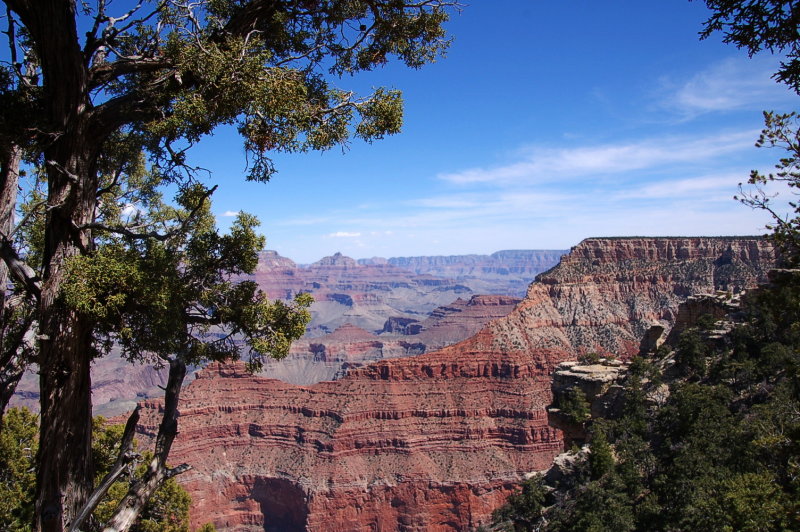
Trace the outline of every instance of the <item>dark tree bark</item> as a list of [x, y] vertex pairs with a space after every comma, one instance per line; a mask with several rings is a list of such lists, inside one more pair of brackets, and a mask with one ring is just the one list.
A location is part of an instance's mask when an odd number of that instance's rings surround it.
[[48, 214], [46, 219], [43, 279], [38, 311], [40, 338], [39, 352], [41, 417], [40, 445], [37, 457], [36, 530], [59, 532], [68, 527], [92, 491], [93, 469], [91, 462], [91, 390], [89, 369], [92, 356], [92, 324], [58, 300], [68, 259], [86, 250], [90, 243], [88, 232], [77, 229], [92, 221], [96, 190], [96, 149], [101, 140], [91, 137], [89, 130], [91, 107], [87, 88], [88, 73], [79, 44], [76, 22], [76, 3], [68, 0], [9, 0], [8, 4], [16, 12], [31, 35], [41, 66], [50, 140], [44, 151], [48, 185]]
[[[10, 399], [13, 394], [20, 379], [24, 372], [25, 366], [12, 342], [15, 338], [9, 338], [8, 331], [10, 318], [7, 302], [7, 290], [9, 279], [9, 271], [4, 261], [0, 261], [0, 430], [2, 426], [2, 416]], [[11, 143], [0, 146], [0, 238], [9, 234], [12, 228], [19, 180], [19, 169], [22, 153], [20, 147]]]

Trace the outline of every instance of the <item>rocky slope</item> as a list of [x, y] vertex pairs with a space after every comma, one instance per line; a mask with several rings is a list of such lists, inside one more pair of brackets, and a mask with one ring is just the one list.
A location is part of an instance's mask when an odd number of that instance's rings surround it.
[[[386, 360], [355, 370], [340, 380], [303, 387], [243, 374], [240, 367], [212, 366], [183, 392], [179, 433], [171, 457], [173, 463], [187, 462], [195, 468], [180, 478], [194, 499], [194, 523], [210, 521], [225, 530], [296, 530], [333, 531], [386, 530], [467, 530], [485, 521], [525, 472], [545, 469], [561, 447], [561, 434], [548, 426], [545, 406], [550, 403], [550, 373], [557, 364], [583, 351], [612, 352], [624, 357], [636, 351], [643, 333], [656, 321], [668, 326], [681, 300], [693, 293], [746, 288], [762, 280], [775, 259], [770, 245], [758, 238], [639, 238], [631, 239], [588, 239], [576, 246], [564, 260], [530, 287], [526, 299], [508, 316], [492, 322], [471, 339], [423, 356]], [[145, 402], [141, 435], [145, 439], [156, 431], [159, 402]]]

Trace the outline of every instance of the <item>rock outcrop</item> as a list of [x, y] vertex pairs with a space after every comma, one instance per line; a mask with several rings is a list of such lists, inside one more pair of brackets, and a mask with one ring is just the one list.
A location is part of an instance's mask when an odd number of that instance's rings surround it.
[[[247, 375], [239, 365], [208, 367], [185, 391], [181, 401], [180, 432], [170, 457], [173, 463], [187, 462], [195, 468], [179, 478], [194, 499], [193, 523], [212, 521], [224, 530], [269, 530], [356, 531], [379, 530], [434, 531], [468, 530], [486, 521], [519, 479], [531, 471], [546, 469], [562, 447], [561, 434], [548, 425], [545, 407], [551, 402], [550, 375], [559, 362], [590, 352], [613, 353], [624, 359], [637, 351], [645, 332], [657, 321], [669, 328], [681, 301], [693, 293], [744, 289], [764, 280], [775, 259], [771, 246], [761, 238], [635, 238], [584, 240], [558, 266], [541, 275], [512, 313], [489, 324], [471, 339], [418, 357], [385, 360], [354, 370], [340, 380], [303, 387]], [[148, 401], [143, 405], [141, 438], [153, 437], [158, 423], [159, 401]]]

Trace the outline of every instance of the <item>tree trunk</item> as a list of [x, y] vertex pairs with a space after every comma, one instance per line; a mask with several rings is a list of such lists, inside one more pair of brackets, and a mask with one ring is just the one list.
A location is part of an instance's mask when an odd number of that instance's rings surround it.
[[41, 291], [37, 315], [39, 320], [39, 352], [41, 417], [39, 450], [37, 456], [36, 519], [35, 530], [46, 532], [62, 532], [78, 513], [92, 491], [93, 471], [91, 460], [91, 400], [90, 365], [92, 358], [92, 323], [65, 305], [60, 297], [66, 266], [71, 258], [89, 250], [90, 233], [81, 227], [92, 221], [95, 207], [96, 183], [96, 157], [103, 140], [90, 132], [91, 112], [87, 67], [80, 44], [76, 22], [78, 3], [73, 0], [6, 0], [31, 34], [41, 66], [44, 100], [47, 104], [47, 133], [49, 141], [43, 152], [48, 181], [47, 208]]
[[[4, 261], [0, 260], [0, 429], [2, 425], [2, 418], [8, 402], [13, 394], [25, 368], [25, 364], [20, 358], [16, 345], [12, 345], [17, 337], [9, 337], [8, 332], [12, 318], [7, 311], [7, 290], [9, 278], [9, 271]], [[19, 168], [21, 160], [22, 150], [16, 144], [8, 144], [0, 147], [0, 234], [5, 237], [9, 234], [13, 225], [19, 179]]]
[[77, 229], [92, 221], [95, 205], [95, 171], [92, 154], [85, 154], [91, 144], [78, 127], [61, 142], [50, 160], [59, 163], [48, 169], [48, 195], [49, 211], [45, 230], [44, 280], [39, 308], [40, 328], [39, 362], [40, 374], [41, 423], [36, 497], [37, 529], [43, 532], [60, 532], [66, 528], [84, 505], [93, 490], [93, 466], [91, 462], [91, 428], [92, 424], [90, 364], [93, 357], [92, 326], [87, 319], [65, 305], [59, 297], [69, 259], [88, 250], [90, 244], [88, 231]]
[[175, 468], [168, 468], [166, 461], [177, 433], [178, 404], [181, 388], [186, 372], [186, 365], [178, 358], [169, 360], [170, 367], [168, 381], [165, 391], [164, 410], [156, 441], [155, 452], [143, 477], [132, 484], [127, 493], [121, 500], [110, 519], [103, 527], [103, 532], [127, 532], [134, 523], [148, 501], [164, 481], [190, 469], [189, 465], [183, 464]]

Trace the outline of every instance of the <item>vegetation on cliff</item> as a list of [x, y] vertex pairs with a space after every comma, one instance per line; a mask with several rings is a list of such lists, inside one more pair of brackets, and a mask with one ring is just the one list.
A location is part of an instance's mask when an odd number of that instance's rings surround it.
[[785, 270], [776, 275], [773, 284], [752, 293], [738, 322], [723, 334], [710, 319], [684, 332], [675, 346], [663, 346], [653, 355], [633, 359], [624, 382], [624, 404], [614, 419], [592, 419], [588, 452], [578, 456], [572, 472], [548, 486], [543, 476], [534, 477], [495, 515], [497, 527], [515, 530], [755, 530], [783, 530], [800, 528], [800, 468], [800, 292], [800, 273]]

